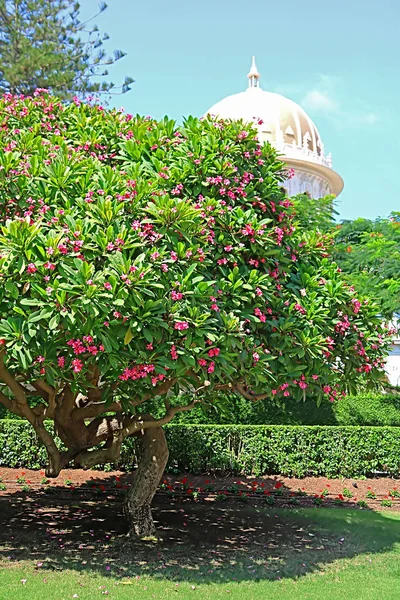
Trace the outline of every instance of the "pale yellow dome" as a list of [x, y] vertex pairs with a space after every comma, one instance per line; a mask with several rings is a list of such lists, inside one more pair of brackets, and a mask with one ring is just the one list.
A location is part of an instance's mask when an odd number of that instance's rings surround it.
[[262, 138], [274, 144], [287, 143], [302, 147], [306, 146], [312, 151], [321, 156], [322, 141], [316, 126], [301, 107], [291, 100], [279, 94], [265, 91], [258, 87], [249, 87], [246, 91], [229, 96], [217, 103], [208, 110], [208, 114], [226, 119], [242, 119], [247, 122], [255, 122]]
[[332, 159], [330, 154], [325, 154], [324, 146], [317, 128], [305, 111], [295, 102], [279, 94], [262, 90], [259, 86], [259, 74], [253, 56], [253, 62], [248, 76], [249, 86], [247, 90], [227, 97], [213, 105], [206, 113], [217, 118], [239, 120], [253, 123], [258, 131], [258, 137], [261, 142], [270, 142], [278, 151], [289, 167], [294, 168], [298, 176], [290, 185], [290, 191], [294, 194], [306, 191], [312, 194], [325, 195], [329, 193], [339, 194], [343, 188], [343, 180], [332, 168]]

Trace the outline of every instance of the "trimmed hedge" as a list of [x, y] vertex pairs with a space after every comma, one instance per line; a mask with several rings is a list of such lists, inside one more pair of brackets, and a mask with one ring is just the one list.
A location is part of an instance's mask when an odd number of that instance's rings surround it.
[[[370, 476], [380, 470], [396, 477], [400, 472], [400, 429], [393, 427], [356, 427], [312, 426], [174, 425], [165, 427], [170, 451], [169, 468], [196, 473], [206, 473], [221, 471], [237, 474], [251, 474], [257, 476], [264, 474], [276, 474], [301, 477], [307, 476], [348, 477]], [[0, 424], [0, 466], [12, 467], [39, 468], [45, 466], [45, 451], [38, 446], [33, 430], [28, 423], [22, 421], [2, 420]], [[132, 470], [136, 462], [136, 445], [134, 437], [125, 441], [118, 468]]]
[[319, 405], [311, 398], [307, 398], [305, 402], [297, 402], [291, 398], [283, 399], [278, 403], [273, 400], [262, 402], [252, 403], [240, 397], [232, 397], [228, 405], [229, 410], [225, 413], [218, 413], [215, 409], [206, 411], [200, 406], [186, 413], [181, 413], [175, 418], [174, 423], [185, 424], [238, 424], [267, 425], [271, 424], [282, 425], [338, 425], [345, 426], [349, 425], [380, 426], [400, 426], [400, 394], [377, 394], [365, 392], [357, 395], [344, 397], [334, 403], [325, 400]]

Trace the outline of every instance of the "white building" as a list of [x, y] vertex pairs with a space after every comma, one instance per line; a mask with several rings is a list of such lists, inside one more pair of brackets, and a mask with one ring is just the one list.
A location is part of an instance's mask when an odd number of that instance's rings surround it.
[[343, 188], [343, 180], [332, 168], [332, 158], [330, 154], [326, 154], [320, 135], [314, 123], [302, 108], [290, 99], [278, 94], [262, 90], [259, 84], [260, 77], [253, 57], [252, 65], [248, 76], [248, 88], [244, 91], [224, 98], [209, 109], [206, 113], [219, 117], [229, 119], [240, 119], [253, 123], [259, 131], [259, 140], [264, 141], [269, 141], [279, 152], [289, 168], [293, 168], [295, 173], [294, 177], [287, 181], [285, 186], [291, 196], [308, 191], [312, 198], [319, 198], [331, 194], [339, 195]]
[[[331, 154], [326, 154], [324, 146], [317, 128], [305, 111], [293, 101], [278, 94], [262, 90], [259, 84], [260, 77], [254, 58], [248, 76], [248, 90], [228, 96], [215, 104], [206, 113], [226, 119], [241, 119], [247, 122], [252, 122], [258, 130], [260, 141], [269, 141], [278, 151], [281, 157], [294, 172], [294, 176], [284, 183], [290, 197], [306, 191], [313, 198], [320, 198], [330, 194], [339, 195], [343, 189], [344, 184], [340, 175], [333, 170]], [[386, 364], [386, 370], [391, 385], [400, 385], [400, 337], [394, 342]]]
[[398, 332], [393, 339], [393, 343], [388, 357], [386, 361], [386, 372], [390, 383], [396, 386], [400, 386], [400, 314], [395, 314], [391, 323], [390, 322], [390, 326]]

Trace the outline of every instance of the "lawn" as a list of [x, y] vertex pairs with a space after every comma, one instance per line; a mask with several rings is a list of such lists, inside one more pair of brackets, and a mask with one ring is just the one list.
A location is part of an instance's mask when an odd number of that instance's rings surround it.
[[0, 532], [0, 600], [7, 600], [91, 600], [105, 596], [119, 600], [190, 598], [201, 600], [238, 599], [248, 600], [270, 598], [297, 600], [310, 599], [355, 600], [398, 599], [400, 595], [400, 513], [341, 508], [282, 509], [236, 505], [159, 505], [155, 511], [162, 541], [131, 542], [126, 539], [120, 507], [82, 502], [73, 506], [65, 506], [60, 510], [49, 501], [44, 504], [17, 501], [12, 512], [7, 505], [8, 517]]

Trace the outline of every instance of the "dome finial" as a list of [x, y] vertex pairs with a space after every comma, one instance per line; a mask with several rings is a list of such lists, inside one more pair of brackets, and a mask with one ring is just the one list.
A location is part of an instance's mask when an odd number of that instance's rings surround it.
[[250, 70], [250, 71], [247, 76], [249, 80], [249, 88], [258, 88], [259, 86], [259, 81], [260, 75], [257, 69], [256, 63], [255, 60], [255, 56], [253, 56], [252, 59], [252, 64]]

